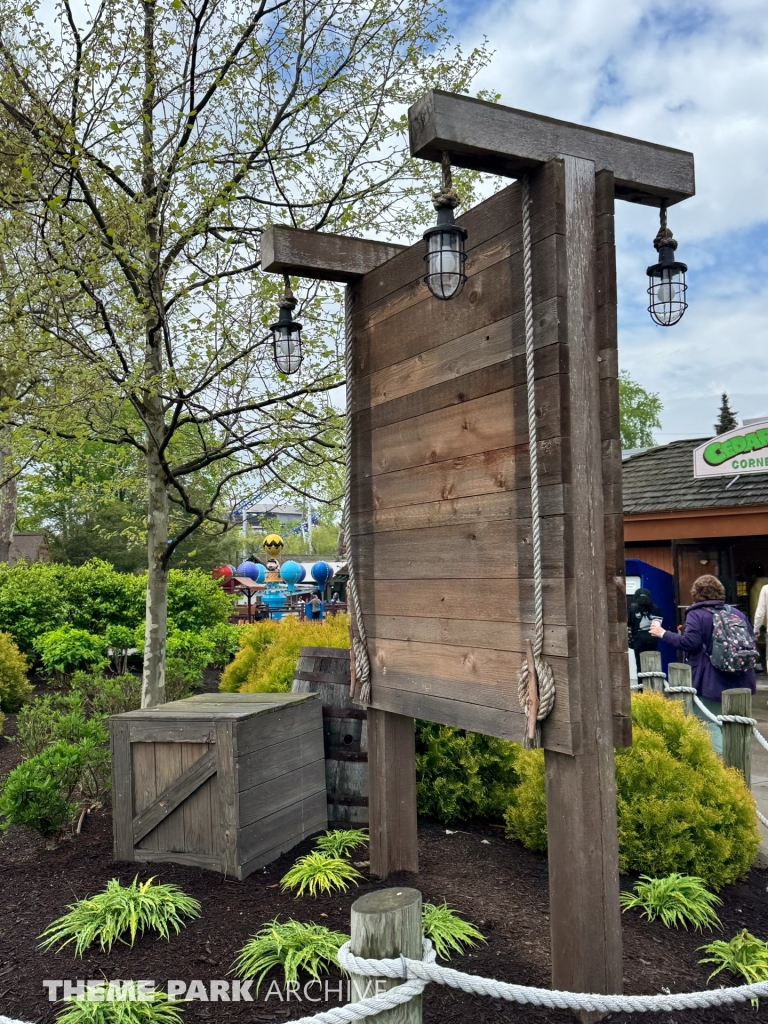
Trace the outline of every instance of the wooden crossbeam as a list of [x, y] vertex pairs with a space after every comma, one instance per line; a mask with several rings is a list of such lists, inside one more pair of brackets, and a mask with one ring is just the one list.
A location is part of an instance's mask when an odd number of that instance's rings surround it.
[[266, 229], [261, 235], [261, 265], [263, 271], [273, 273], [285, 273], [308, 278], [341, 282], [354, 281], [398, 254], [405, 246], [384, 242], [314, 231], [307, 231], [279, 225], [275, 225]]
[[155, 801], [133, 818], [133, 841], [135, 845], [163, 821], [175, 809], [213, 775], [217, 772], [218, 760], [216, 748], [213, 748], [199, 759], [159, 795]]
[[453, 165], [514, 177], [553, 158], [566, 155], [594, 161], [596, 171], [610, 170], [614, 173], [616, 198], [658, 207], [663, 199], [670, 205], [695, 195], [694, 161], [691, 153], [540, 115], [434, 89], [421, 97], [408, 111], [411, 155], [439, 162], [444, 151], [449, 151]]

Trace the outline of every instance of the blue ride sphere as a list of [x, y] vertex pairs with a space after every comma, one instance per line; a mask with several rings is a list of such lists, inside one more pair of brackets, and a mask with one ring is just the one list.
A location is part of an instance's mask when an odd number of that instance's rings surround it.
[[333, 570], [327, 562], [323, 561], [318, 561], [312, 566], [311, 573], [312, 577], [321, 589], [324, 588], [333, 575]]
[[239, 576], [251, 579], [255, 581], [259, 582], [259, 569], [263, 570], [263, 566], [260, 566], [252, 561], [246, 560], [237, 567], [236, 574]]
[[295, 585], [301, 581], [303, 572], [302, 566], [294, 560], [288, 560], [280, 567], [280, 577], [288, 586], [291, 591]]

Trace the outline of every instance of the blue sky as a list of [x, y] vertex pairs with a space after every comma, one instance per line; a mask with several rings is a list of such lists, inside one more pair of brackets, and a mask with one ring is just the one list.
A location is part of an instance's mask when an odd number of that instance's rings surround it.
[[715, 0], [705, 3], [598, 0], [465, 0], [449, 8], [454, 35], [466, 46], [487, 36], [496, 56], [475, 84], [501, 92], [501, 103], [693, 151], [696, 164], [697, 196], [669, 210], [669, 223], [679, 243], [678, 257], [689, 264], [689, 308], [678, 327], [667, 329], [653, 325], [646, 311], [646, 266], [657, 259], [651, 243], [659, 224], [656, 210], [617, 202], [617, 244], [620, 315], [620, 363], [644, 386], [659, 393], [665, 405], [658, 442], [711, 433], [722, 391], [727, 391], [740, 418], [768, 414], [768, 4], [763, 0]]

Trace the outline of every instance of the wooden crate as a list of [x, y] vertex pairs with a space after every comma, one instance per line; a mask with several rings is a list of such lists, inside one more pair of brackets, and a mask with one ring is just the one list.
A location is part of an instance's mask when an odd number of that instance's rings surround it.
[[114, 851], [116, 860], [145, 862], [166, 861], [203, 867], [240, 879], [287, 851], [309, 835], [327, 827], [327, 816], [321, 699], [315, 694], [219, 694], [205, 694], [111, 717], [110, 724], [113, 769]]

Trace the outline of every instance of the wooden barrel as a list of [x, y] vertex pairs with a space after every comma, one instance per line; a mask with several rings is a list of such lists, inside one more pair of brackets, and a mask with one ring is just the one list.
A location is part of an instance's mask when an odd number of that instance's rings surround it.
[[352, 825], [364, 825], [368, 823], [368, 764], [367, 711], [352, 703], [350, 696], [350, 653], [348, 649], [314, 647], [301, 648], [292, 686], [293, 693], [312, 692], [321, 695], [322, 705], [329, 823], [346, 823]]

